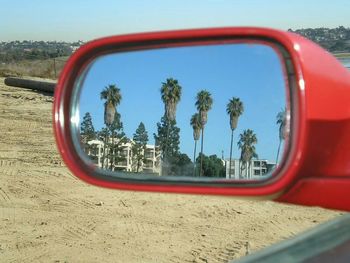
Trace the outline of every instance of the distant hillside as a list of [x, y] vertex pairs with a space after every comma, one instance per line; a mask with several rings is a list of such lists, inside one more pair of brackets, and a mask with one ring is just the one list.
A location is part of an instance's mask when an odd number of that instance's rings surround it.
[[301, 35], [317, 43], [329, 51], [333, 53], [350, 52], [350, 28], [346, 28], [342, 26], [332, 29], [328, 28], [310, 28], [293, 30], [291, 29], [287, 30], [290, 32], [293, 32]]
[[20, 41], [0, 42], [0, 76], [6, 77], [7, 76], [29, 76], [56, 79], [63, 67], [66, 61], [71, 54], [84, 43], [81, 41], [73, 42], [41, 41], [28, 41]]
[[46, 78], [52, 79], [56, 79], [59, 75], [64, 65], [68, 58], [67, 56], [65, 57], [61, 57], [49, 59], [35, 59], [37, 60], [30, 59], [17, 61], [13, 61], [5, 63], [0, 63], [0, 77], [19, 76], [26, 76]]
[[[50, 78], [55, 79], [59, 74], [65, 62], [70, 55], [85, 42], [79, 41], [73, 42], [41, 41], [20, 41], [0, 42], [0, 76], [20, 76], [25, 75]], [[337, 57], [350, 57], [350, 29], [340, 26], [336, 28], [310, 28], [293, 30], [289, 29], [288, 31], [299, 34], [317, 43], [332, 53], [337, 53]]]
[[55, 58], [69, 56], [78, 48], [84, 43], [80, 41], [70, 43], [68, 42], [44, 41], [28, 41], [20, 41], [0, 42], [0, 63], [7, 63], [25, 60], [42, 60]]
[[[69, 56], [85, 42], [80, 41], [73, 42], [41, 41], [30, 41], [26, 40], [24, 41], [20, 41], [0, 42], [0, 63], [6, 63], [27, 60], [40, 60], [56, 58], [64, 56]], [[288, 29], [288, 31], [299, 34], [317, 43], [329, 51], [333, 53], [346, 52], [350, 53], [350, 28], [346, 28], [342, 26], [335, 28], [309, 28], [292, 30], [294, 29]]]

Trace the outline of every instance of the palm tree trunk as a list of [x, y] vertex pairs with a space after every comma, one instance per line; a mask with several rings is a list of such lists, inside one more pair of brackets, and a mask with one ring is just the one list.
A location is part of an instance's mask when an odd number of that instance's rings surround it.
[[239, 158], [238, 165], [239, 170], [238, 179], [240, 179], [242, 171], [241, 170], [241, 164], [242, 166], [241, 161]]
[[280, 138], [279, 143], [278, 150], [276, 160], [276, 164], [277, 166], [279, 155], [281, 143], [282, 140]]
[[231, 141], [230, 150], [230, 154], [229, 169], [229, 178], [231, 178], [231, 169], [232, 155], [233, 141], [233, 131], [234, 131], [232, 128], [231, 137]]
[[244, 161], [240, 160], [240, 172], [239, 179], [242, 179], [243, 177], [243, 162]]
[[251, 168], [250, 170], [251, 166], [251, 161], [249, 161], [248, 168], [248, 174], [250, 180], [251, 178]]
[[137, 172], [138, 174], [141, 167], [141, 159], [140, 158], [141, 154], [141, 150], [139, 147], [137, 155]]
[[195, 156], [196, 158], [196, 152], [197, 140], [195, 140], [194, 152], [193, 161], [193, 176], [196, 176], [196, 161]]
[[113, 170], [114, 154], [113, 138], [113, 133], [111, 136], [112, 140], [111, 140], [110, 155], [110, 164], [109, 166], [111, 171]]
[[101, 163], [101, 167], [103, 170], [104, 166], [104, 160], [105, 152], [104, 154], [105, 149], [104, 151], [105, 147], [104, 145], [102, 151]]
[[110, 156], [109, 160], [110, 160], [109, 166], [109, 170], [112, 170], [113, 156], [113, 148], [111, 144], [110, 151], [109, 156]]
[[113, 171], [114, 157], [114, 133], [112, 130], [111, 135], [111, 140], [110, 155], [110, 170]]
[[203, 170], [202, 172], [203, 166], [203, 142], [204, 138], [203, 140], [204, 136], [204, 126], [202, 129], [201, 144], [201, 152], [200, 167], [200, 178], [203, 174]]
[[[167, 161], [168, 157], [168, 153], [167, 155], [168, 147], [169, 138], [170, 128], [170, 122], [166, 116], [167, 120], [166, 118], [167, 126], [167, 131], [165, 147], [164, 147], [163, 164], [164, 164], [165, 162], [165, 166], [163, 165], [162, 170], [163, 175], [168, 175], [168, 159]], [[164, 170], [164, 174], [163, 172]]]
[[103, 169], [104, 167], [105, 151], [106, 143], [106, 134], [104, 137], [104, 142], [102, 154], [101, 168]]
[[116, 136], [115, 133], [115, 131], [113, 131], [112, 134], [112, 140], [111, 144], [112, 152], [111, 151], [112, 157], [111, 168], [112, 172], [114, 170], [115, 158], [115, 140], [114, 140]]
[[[107, 148], [108, 134], [106, 134], [105, 137], [104, 147], [103, 151], [102, 164], [102, 168], [105, 168], [105, 163]], [[107, 167], [108, 169], [108, 165], [107, 163]]]
[[110, 148], [109, 141], [110, 137], [107, 133], [106, 149], [106, 158], [107, 156], [106, 161], [107, 159], [106, 169], [108, 169], [108, 163], [110, 160]]

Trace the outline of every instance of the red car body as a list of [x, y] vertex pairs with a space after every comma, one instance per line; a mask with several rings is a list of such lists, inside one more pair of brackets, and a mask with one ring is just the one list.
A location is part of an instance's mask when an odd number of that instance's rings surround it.
[[[56, 87], [53, 113], [55, 134], [58, 147], [64, 161], [76, 176], [89, 183], [103, 187], [128, 190], [240, 196], [273, 199], [278, 201], [306, 205], [314, 205], [330, 208], [350, 211], [350, 72], [329, 53], [311, 41], [293, 33], [264, 28], [239, 27], [233, 28], [202, 29], [147, 33], [108, 37], [89, 42], [72, 55], [63, 70]], [[71, 126], [71, 103], [77, 79], [88, 65], [97, 57], [109, 53], [169, 47], [216, 44], [224, 42], [242, 41], [264, 41], [273, 47], [280, 46], [287, 51], [287, 56], [291, 63], [293, 84], [290, 91], [290, 107], [292, 114], [291, 124], [292, 130], [289, 142], [289, 150], [285, 152], [282, 164], [278, 167], [271, 178], [260, 183], [216, 182], [205, 184], [162, 181], [155, 182], [132, 180], [107, 180], [99, 174], [95, 168], [86, 164], [79, 155], [72, 142]]]

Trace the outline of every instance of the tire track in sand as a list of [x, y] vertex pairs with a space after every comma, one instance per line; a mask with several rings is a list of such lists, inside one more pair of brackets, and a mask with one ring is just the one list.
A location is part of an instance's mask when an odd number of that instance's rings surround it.
[[223, 245], [213, 245], [209, 242], [205, 241], [200, 241], [201, 245], [191, 250], [190, 254], [193, 258], [189, 262], [203, 263], [204, 262], [215, 262], [219, 263], [223, 262], [227, 262], [235, 258], [236, 258], [244, 252], [245, 247], [244, 242], [234, 242], [229, 244]]

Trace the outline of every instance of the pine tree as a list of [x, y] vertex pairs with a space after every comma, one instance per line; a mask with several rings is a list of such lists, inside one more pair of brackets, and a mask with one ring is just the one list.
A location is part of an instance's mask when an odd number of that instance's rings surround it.
[[174, 158], [179, 154], [180, 134], [179, 136], [180, 130], [176, 125], [176, 120], [168, 121], [166, 116], [163, 116], [160, 123], [157, 123], [157, 134], [154, 134], [155, 141], [157, 146], [159, 146], [161, 152], [162, 166], [162, 175], [169, 175], [171, 168], [174, 164]]
[[173, 174], [179, 176], [193, 176], [193, 164], [191, 160], [186, 153], [178, 153], [173, 159], [173, 166], [171, 167], [170, 174]]
[[136, 171], [138, 174], [140, 167], [141, 169], [142, 164], [144, 164], [146, 160], [145, 157], [146, 147], [148, 140], [148, 134], [143, 123], [141, 121], [133, 136], [134, 145], [132, 147], [132, 151], [134, 158], [136, 162]]
[[125, 135], [123, 128], [123, 124], [121, 121], [121, 116], [116, 110], [114, 117], [114, 119], [111, 125], [109, 125], [108, 129], [110, 141], [109, 139], [108, 143], [107, 148], [109, 148], [108, 157], [110, 164], [109, 170], [114, 170], [114, 166], [119, 162], [125, 161], [126, 157], [121, 154], [123, 150], [124, 146], [122, 145], [124, 144], [128, 141], [127, 137]]
[[[198, 156], [196, 160], [197, 164], [200, 164], [201, 161], [203, 161], [203, 168], [202, 166], [203, 172], [203, 176], [208, 177], [224, 177], [226, 176], [225, 172], [225, 167], [221, 159], [216, 156], [217, 155], [212, 155], [208, 156], [200, 154], [200, 156]], [[199, 170], [199, 165], [197, 165], [197, 166]]]
[[86, 112], [81, 123], [80, 130], [81, 139], [84, 149], [86, 152], [89, 150], [89, 146], [88, 142], [96, 138], [96, 135], [94, 127], [92, 122], [92, 118], [89, 112]]
[[107, 155], [107, 148], [106, 144], [107, 138], [109, 134], [109, 132], [108, 128], [103, 127], [99, 132], [98, 130], [97, 135], [98, 139], [105, 143], [102, 151], [102, 169], [104, 168], [108, 168], [106, 163], [105, 162]]

